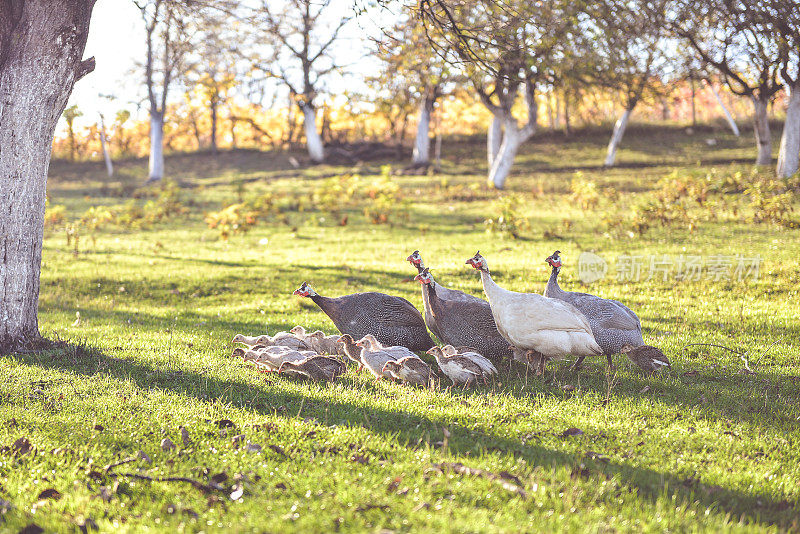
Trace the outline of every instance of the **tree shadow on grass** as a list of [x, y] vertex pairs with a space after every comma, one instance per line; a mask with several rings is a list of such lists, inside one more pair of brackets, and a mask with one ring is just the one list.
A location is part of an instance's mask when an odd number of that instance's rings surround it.
[[[88, 376], [106, 375], [119, 380], [132, 380], [138, 388], [166, 390], [207, 402], [221, 401], [225, 404], [243, 399], [253, 399], [246, 405], [256, 413], [291, 418], [302, 416], [320, 420], [333, 417], [349, 426], [360, 427], [395, 439], [401, 447], [419, 441], [421, 433], [435, 434], [450, 421], [439, 418], [425, 417], [402, 411], [370, 407], [342, 400], [317, 402], [303, 394], [270, 388], [266, 385], [254, 387], [252, 383], [233, 379], [220, 379], [193, 371], [160, 369], [134, 360], [112, 358], [93, 348], [60, 342], [48, 350], [16, 355], [24, 365]], [[497, 451], [525, 459], [529, 464], [554, 468], [565, 467], [572, 470], [573, 476], [598, 485], [614, 476], [639, 496], [654, 503], [666, 494], [672, 498], [676, 506], [712, 508], [752, 524], [789, 527], [796, 518], [797, 504], [756, 491], [749, 492], [705, 484], [669, 473], [612, 461], [587, 451], [576, 454], [564, 452], [527, 441], [497, 434], [457, 427], [452, 429], [448, 449], [454, 460], [470, 462], [468, 457], [474, 450]], [[469, 401], [482, 397], [479, 390], [463, 396]]]

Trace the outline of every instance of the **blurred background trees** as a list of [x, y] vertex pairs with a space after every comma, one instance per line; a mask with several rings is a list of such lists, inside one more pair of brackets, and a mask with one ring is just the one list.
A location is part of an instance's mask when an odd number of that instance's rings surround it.
[[[783, 123], [776, 173], [784, 177], [796, 173], [800, 157], [800, 11], [796, 1], [670, 0], [605, 0], [597, 2], [494, 0], [429, 0], [362, 5], [348, 0], [260, 2], [135, 0], [142, 16], [146, 53], [140, 64], [145, 117], [135, 105], [122, 104], [114, 120], [103, 126], [112, 157], [150, 156], [150, 180], [164, 176], [163, 152], [168, 151], [306, 148], [309, 163], [325, 162], [328, 150], [338, 158], [358, 155], [358, 144], [378, 142], [409, 159], [409, 166], [425, 170], [432, 160], [434, 135], [447, 150], [447, 136], [486, 136], [488, 183], [503, 189], [519, 146], [537, 132], [559, 131], [566, 135], [586, 126], [609, 128], [611, 136], [602, 165], [614, 165], [631, 117], [644, 122], [697, 126], [700, 122], [723, 121], [738, 134], [737, 121], [750, 121], [756, 141], [758, 165], [772, 165], [772, 131]], [[69, 107], [53, 147], [57, 158], [89, 159], [103, 156], [95, 114]]]

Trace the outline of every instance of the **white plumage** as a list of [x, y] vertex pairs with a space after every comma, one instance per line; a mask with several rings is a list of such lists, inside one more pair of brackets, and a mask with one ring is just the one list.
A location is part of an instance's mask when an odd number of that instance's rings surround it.
[[587, 356], [602, 354], [602, 350], [596, 342], [587, 318], [571, 304], [534, 293], [522, 293], [510, 291], [500, 287], [492, 279], [485, 260], [479, 253], [466, 262], [480, 271], [484, 291], [489, 301], [494, 319], [501, 335], [513, 346], [520, 349], [534, 350], [549, 358], [556, 358], [568, 355]]
[[456, 348], [451, 345], [446, 345], [442, 348], [442, 352], [446, 355], [450, 356], [455, 355], [459, 355], [470, 359], [478, 365], [486, 376], [493, 376], [498, 374], [498, 370], [490, 360], [479, 353], [474, 351], [463, 351], [459, 352]]

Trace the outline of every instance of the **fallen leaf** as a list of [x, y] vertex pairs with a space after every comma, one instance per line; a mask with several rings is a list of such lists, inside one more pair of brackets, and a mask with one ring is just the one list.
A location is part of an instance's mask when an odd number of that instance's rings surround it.
[[389, 484], [387, 488], [387, 493], [391, 493], [396, 491], [402, 481], [402, 476], [397, 476], [399, 477], [394, 478]]
[[100, 486], [99, 493], [97, 497], [101, 498], [104, 502], [108, 502], [112, 499], [113, 493], [111, 489], [107, 486]]
[[226, 428], [236, 428], [236, 425], [230, 420], [226, 419], [222, 419], [215, 422], [216, 426], [221, 429]]
[[12, 445], [12, 450], [14, 450], [16, 454], [23, 455], [29, 453], [34, 448], [28, 439], [23, 436], [15, 441]]
[[175, 449], [175, 446], [173, 442], [168, 438], [164, 438], [161, 442], [160, 446], [163, 451], [166, 452], [171, 451]]
[[574, 436], [578, 436], [584, 434], [582, 430], [575, 427], [571, 427], [567, 429], [560, 435], [562, 438]]
[[682, 374], [682, 376], [689, 377], [693, 377], [698, 375], [700, 373], [696, 370], [692, 370], [694, 371], [689, 371]]
[[640, 390], [640, 394], [644, 394], [650, 391], [651, 387], [648, 385], [646, 386]]
[[104, 426], [100, 424], [96, 424], [93, 428], [96, 432], [97, 431], [101, 432], [105, 430]]
[[238, 447], [245, 438], [245, 434], [240, 434], [233, 436], [231, 439], [231, 443], [236, 447]]
[[45, 532], [43, 528], [34, 523], [30, 523], [19, 531], [19, 534], [41, 534]]
[[258, 444], [248, 443], [245, 448], [246, 452], [249, 452], [254, 453], [259, 452], [262, 450], [262, 446]]
[[58, 500], [62, 497], [61, 493], [57, 490], [53, 488], [49, 488], [44, 490], [38, 495], [37, 499], [40, 500], [50, 499], [54, 500]]
[[209, 479], [213, 482], [217, 484], [222, 484], [228, 480], [228, 476], [226, 472], [221, 472], [219, 473], [214, 475]]
[[287, 457], [287, 455], [282, 447], [278, 445], [271, 444], [270, 446], [269, 444], [269, 448], [275, 452], [285, 457]]
[[274, 485], [276, 486], [273, 486], [277, 489], [285, 490], [287, 487], [284, 483], [280, 482]]
[[181, 426], [179, 428], [181, 436], [181, 437], [184, 447], [188, 447], [191, 443], [191, 441], [188, 430], [185, 427]]
[[369, 464], [369, 459], [363, 455], [359, 454], [355, 454], [351, 459], [353, 461], [364, 465]]
[[6, 422], [6, 426], [10, 429], [16, 428], [18, 425], [17, 420], [14, 418], [11, 419]]

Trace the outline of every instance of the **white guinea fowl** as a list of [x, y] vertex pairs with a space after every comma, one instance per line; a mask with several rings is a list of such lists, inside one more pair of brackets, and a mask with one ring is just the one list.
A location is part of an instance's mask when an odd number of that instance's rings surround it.
[[510, 291], [500, 287], [492, 280], [486, 260], [477, 252], [467, 263], [480, 271], [484, 291], [489, 301], [494, 319], [501, 335], [513, 346], [520, 349], [533, 350], [549, 358], [556, 358], [568, 355], [581, 356], [589, 356], [602, 354], [602, 350], [595, 340], [587, 318], [571, 304], [534, 293], [522, 293]]
[[369, 334], [359, 340], [367, 343], [364, 345], [359, 344], [360, 347], [369, 351], [381, 351], [390, 354], [394, 357], [393, 359], [398, 360], [402, 358], [409, 357], [420, 358], [416, 354], [407, 348], [402, 346], [383, 346], [373, 335]]
[[451, 345], [445, 345], [442, 349], [443, 353], [448, 356], [452, 356], [457, 355], [465, 357], [471, 360], [477, 364], [485, 375], [492, 376], [499, 374], [497, 369], [490, 360], [479, 353], [463, 347], [456, 348]]

